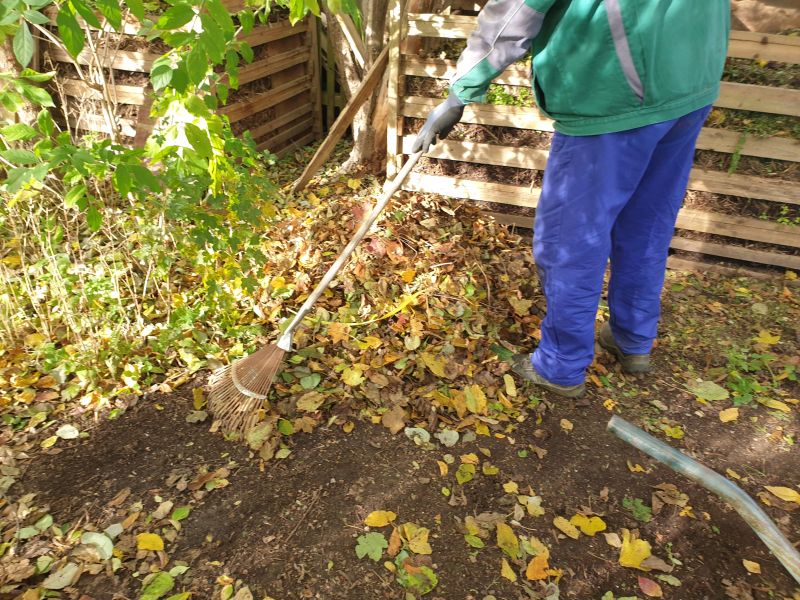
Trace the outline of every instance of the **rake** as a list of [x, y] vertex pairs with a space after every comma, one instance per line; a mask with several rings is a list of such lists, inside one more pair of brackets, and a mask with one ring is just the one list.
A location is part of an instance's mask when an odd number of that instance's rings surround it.
[[292, 351], [294, 330], [299, 326], [305, 316], [328, 287], [415, 165], [423, 152], [412, 154], [392, 182], [388, 185], [376, 204], [361, 224], [352, 238], [305, 301], [277, 341], [266, 346], [249, 355], [215, 371], [209, 379], [208, 408], [224, 432], [231, 433], [245, 433], [258, 422], [263, 401], [266, 399], [274, 378], [281, 368], [285, 354]]

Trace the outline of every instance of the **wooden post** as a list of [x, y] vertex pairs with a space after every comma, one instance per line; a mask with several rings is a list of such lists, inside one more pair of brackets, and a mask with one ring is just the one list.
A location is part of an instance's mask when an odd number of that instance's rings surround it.
[[314, 119], [313, 132], [316, 139], [322, 138], [322, 121], [321, 98], [322, 97], [320, 70], [321, 66], [320, 55], [319, 32], [320, 24], [319, 19], [314, 18], [314, 22], [310, 29], [310, 57], [312, 73], [311, 85], [313, 102], [313, 113]]
[[402, 122], [403, 118], [400, 113], [399, 84], [402, 71], [401, 64], [402, 56], [400, 51], [401, 33], [401, 23], [403, 19], [403, 7], [402, 0], [391, 0], [389, 7], [389, 41], [388, 45], [389, 51], [389, 77], [387, 97], [388, 113], [387, 142], [387, 163], [386, 167], [387, 179], [393, 179], [399, 170], [402, 159], [399, 140], [402, 135], [403, 126]]
[[326, 126], [329, 130], [333, 124], [335, 116], [335, 89], [336, 83], [335, 66], [335, 62], [332, 43], [329, 31], [326, 34]]

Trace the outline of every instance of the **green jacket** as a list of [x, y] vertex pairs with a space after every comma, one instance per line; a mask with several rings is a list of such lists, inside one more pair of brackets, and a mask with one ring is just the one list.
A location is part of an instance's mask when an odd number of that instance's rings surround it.
[[509, 65], [532, 52], [533, 88], [540, 109], [554, 119], [556, 130], [569, 135], [593, 135], [631, 129], [676, 118], [712, 103], [718, 95], [729, 35], [729, 0], [490, 0], [478, 16], [478, 24], [458, 62], [457, 71], [451, 82], [451, 92], [463, 103], [483, 101], [488, 85]]

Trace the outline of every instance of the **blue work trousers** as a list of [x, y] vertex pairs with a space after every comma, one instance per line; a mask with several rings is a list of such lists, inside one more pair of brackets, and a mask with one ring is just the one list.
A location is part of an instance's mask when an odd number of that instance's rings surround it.
[[593, 358], [596, 314], [609, 258], [611, 273], [608, 294], [612, 334], [625, 354], [646, 354], [650, 351], [657, 332], [666, 261], [677, 215], [685, 195], [697, 137], [711, 107], [706, 107], [672, 120], [622, 132], [591, 136], [554, 135], [535, 220], [533, 246], [534, 256], [548, 309], [541, 327], [541, 342], [533, 354], [532, 363], [536, 371], [550, 382], [562, 385], [575, 385], [584, 381], [585, 373]]

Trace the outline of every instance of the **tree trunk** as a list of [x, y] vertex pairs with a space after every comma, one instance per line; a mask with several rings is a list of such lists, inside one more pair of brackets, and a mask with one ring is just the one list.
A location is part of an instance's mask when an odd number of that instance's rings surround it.
[[[386, 150], [386, 76], [384, 82], [356, 114], [352, 124], [354, 144], [350, 155], [341, 168], [346, 173], [359, 165], [374, 171], [382, 165]], [[325, 8], [328, 31], [334, 51], [337, 66], [344, 79], [341, 83], [348, 100], [360, 84], [362, 74], [355, 61], [338, 20]], [[366, 53], [364, 71], [368, 70], [386, 43], [386, 14], [388, 6], [387, 0], [364, 0], [363, 10]]]

